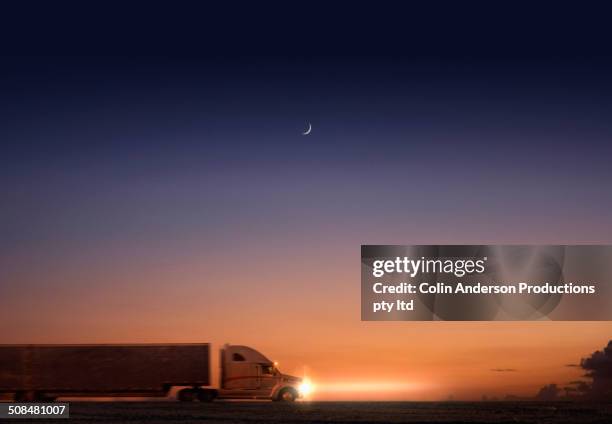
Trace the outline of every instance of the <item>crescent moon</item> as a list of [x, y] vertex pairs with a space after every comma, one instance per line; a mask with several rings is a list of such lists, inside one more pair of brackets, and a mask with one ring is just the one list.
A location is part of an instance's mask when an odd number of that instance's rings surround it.
[[308, 135], [310, 134], [312, 129], [312, 126], [309, 122], [308, 125], [308, 129], [301, 134], [304, 135]]

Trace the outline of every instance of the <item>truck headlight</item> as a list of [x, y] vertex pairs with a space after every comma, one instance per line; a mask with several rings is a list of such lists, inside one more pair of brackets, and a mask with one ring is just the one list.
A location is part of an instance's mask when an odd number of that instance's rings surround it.
[[312, 393], [313, 389], [313, 386], [309, 379], [304, 379], [300, 385], [299, 386], [299, 391], [302, 396], [305, 397]]

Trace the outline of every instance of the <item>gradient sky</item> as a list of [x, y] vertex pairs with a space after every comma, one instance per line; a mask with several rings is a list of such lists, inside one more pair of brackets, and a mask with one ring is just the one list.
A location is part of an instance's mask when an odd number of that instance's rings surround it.
[[[546, 383], [565, 384], [581, 375], [580, 370], [569, 366], [608, 343], [612, 328], [609, 322], [466, 323], [360, 322], [360, 244], [611, 243], [612, 65], [602, 56], [537, 58], [496, 55], [477, 58], [397, 55], [344, 56], [227, 55], [204, 58], [4, 57], [0, 71], [0, 194], [0, 341], [4, 343], [184, 342], [237, 343], [251, 345], [279, 362], [281, 370], [314, 378], [318, 399], [478, 399], [482, 396], [531, 395]], [[299, 135], [311, 122], [312, 135]]]

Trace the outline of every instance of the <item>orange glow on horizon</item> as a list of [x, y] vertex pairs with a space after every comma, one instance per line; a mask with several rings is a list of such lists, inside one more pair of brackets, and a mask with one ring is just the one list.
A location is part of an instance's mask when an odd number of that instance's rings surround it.
[[[346, 256], [336, 255], [334, 263], [325, 262], [326, 252], [292, 251], [291, 255], [311, 258], [319, 267], [286, 258], [270, 268], [269, 257], [258, 256], [246, 246], [235, 246], [236, 254], [246, 258], [242, 268], [231, 268], [227, 258], [197, 255], [158, 262], [133, 260], [122, 267], [109, 268], [107, 262], [92, 260], [82, 267], [56, 265], [62, 272], [31, 275], [19, 287], [18, 282], [8, 288], [0, 328], [3, 343], [151, 343], [208, 342], [212, 344], [213, 385], [217, 385], [218, 367], [217, 349], [225, 343], [248, 345], [279, 362], [281, 372], [297, 376], [309, 375], [315, 388], [310, 398], [316, 400], [416, 400], [479, 399], [483, 396], [503, 398], [507, 395], [532, 396], [545, 384], [556, 383], [562, 386], [582, 378], [582, 369], [567, 367], [606, 345], [612, 334], [612, 324], [604, 322], [361, 322], [359, 314], [359, 270], [354, 264], [357, 250]], [[29, 281], [45, 281], [55, 290], [34, 298], [26, 289]], [[269, 256], [279, 259], [288, 252], [272, 251]], [[517, 371], [499, 373], [496, 369], [512, 369]]]

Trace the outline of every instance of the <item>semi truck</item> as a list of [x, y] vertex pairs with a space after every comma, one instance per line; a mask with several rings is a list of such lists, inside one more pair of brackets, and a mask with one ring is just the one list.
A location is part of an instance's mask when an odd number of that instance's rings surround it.
[[211, 387], [210, 364], [210, 345], [206, 343], [188, 344], [118, 344], [58, 345], [0, 345], [0, 392], [16, 401], [50, 401], [60, 397], [147, 397], [168, 396], [173, 389], [178, 389], [176, 398], [182, 402], [193, 401], [209, 402], [217, 399], [265, 399], [290, 402], [302, 396], [307, 389], [300, 378], [281, 373], [275, 363], [254, 349], [246, 346], [225, 344], [220, 350], [220, 374], [218, 387]]

